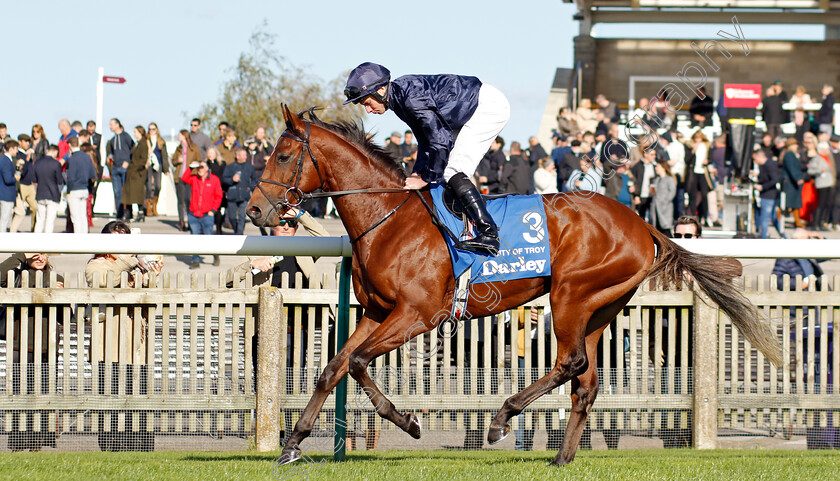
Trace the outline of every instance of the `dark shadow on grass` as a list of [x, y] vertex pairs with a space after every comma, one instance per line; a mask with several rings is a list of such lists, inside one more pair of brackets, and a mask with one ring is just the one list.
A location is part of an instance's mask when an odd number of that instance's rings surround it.
[[[556, 455], [554, 451], [520, 453], [513, 451], [489, 450], [457, 451], [441, 450], [432, 450], [428, 451], [418, 451], [414, 454], [408, 453], [391, 456], [384, 453], [380, 455], [356, 453], [348, 454], [348, 461], [435, 461], [440, 460], [463, 461], [476, 461], [488, 465], [506, 464], [512, 462], [543, 465], [547, 465]], [[485, 455], [470, 455], [470, 453], [493, 453], [492, 458]]]
[[[531, 452], [525, 457], [516, 457], [519, 453], [508, 451], [471, 451], [474, 453], [491, 452], [503, 455], [490, 458], [483, 456], [470, 456], [464, 451], [428, 450], [430, 451], [416, 451], [416, 453], [403, 453], [391, 455], [386, 452], [375, 454], [368, 454], [364, 452], [352, 452], [347, 454], [346, 462], [350, 463], [355, 462], [432, 460], [450, 460], [457, 461], [470, 460], [478, 458], [483, 464], [500, 464], [514, 461], [526, 463], [533, 463], [546, 464], [554, 458], [556, 452]], [[237, 461], [273, 462], [280, 457], [279, 451], [274, 453], [250, 454], [230, 454], [222, 453], [202, 455], [190, 455], [180, 459], [186, 461], [213, 462]], [[330, 463], [333, 459], [333, 454], [311, 454], [303, 452], [312, 462], [319, 463], [322, 459]], [[311, 462], [302, 458], [295, 464], [305, 464]]]
[[210, 462], [229, 461], [257, 461], [261, 462], [266, 461], [273, 461], [279, 457], [279, 453], [261, 453], [247, 454], [209, 453], [205, 455], [201, 454], [191, 455], [181, 458], [181, 460], [188, 461]]

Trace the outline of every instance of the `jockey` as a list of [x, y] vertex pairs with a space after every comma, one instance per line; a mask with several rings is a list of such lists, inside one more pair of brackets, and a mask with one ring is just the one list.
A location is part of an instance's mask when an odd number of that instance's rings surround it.
[[350, 73], [344, 92], [348, 103], [362, 104], [367, 112], [380, 115], [390, 109], [411, 128], [418, 141], [417, 161], [410, 176], [406, 179], [405, 188], [411, 190], [421, 189], [431, 182], [445, 181], [458, 198], [476, 227], [476, 238], [460, 242], [457, 247], [468, 251], [482, 251], [496, 256], [499, 248], [497, 226], [488, 213], [483, 199], [470, 179], [482, 158], [510, 118], [510, 107], [507, 99], [499, 90], [475, 77], [446, 74], [436, 75], [406, 75], [391, 81], [389, 70], [378, 64], [367, 62], [358, 66]]

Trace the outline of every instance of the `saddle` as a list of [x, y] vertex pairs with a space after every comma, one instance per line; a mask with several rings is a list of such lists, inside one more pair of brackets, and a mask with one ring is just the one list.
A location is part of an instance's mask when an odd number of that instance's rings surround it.
[[429, 188], [432, 200], [431, 206], [420, 196], [430, 213], [432, 221], [441, 231], [450, 254], [454, 276], [457, 281], [457, 289], [453, 299], [452, 318], [459, 319], [466, 311], [470, 284], [501, 282], [518, 279], [550, 276], [551, 271], [549, 242], [545, 223], [547, 218], [542, 197], [538, 195], [506, 195], [485, 196], [488, 212], [498, 225], [501, 247], [496, 257], [456, 248], [461, 237], [452, 233], [462, 229], [461, 236], [470, 235], [475, 237], [475, 230], [456, 196], [441, 184], [432, 184]]
[[538, 195], [507, 195], [485, 196], [488, 212], [499, 227], [499, 235], [502, 245], [498, 255], [490, 256], [462, 250], [455, 247], [460, 239], [456, 233], [463, 230], [462, 235], [471, 235], [475, 234], [458, 200], [441, 184], [432, 184], [429, 188], [432, 199], [431, 205], [427, 204], [433, 222], [441, 231], [450, 252], [455, 278], [472, 266], [472, 283], [489, 282], [550, 275], [549, 248], [545, 223], [547, 219], [542, 197]]

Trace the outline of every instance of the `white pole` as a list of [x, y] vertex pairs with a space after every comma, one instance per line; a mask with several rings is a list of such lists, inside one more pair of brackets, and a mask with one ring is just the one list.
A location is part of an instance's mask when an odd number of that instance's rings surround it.
[[[195, 236], [172, 234], [135, 234], [131, 235], [50, 233], [46, 234], [18, 233], [2, 233], [0, 237], [0, 252], [86, 253], [174, 254], [223, 255], [276, 255], [350, 256], [352, 252], [348, 237], [317, 237], [301, 236], [293, 237], [226, 235], [222, 236], [210, 235]], [[707, 255], [762, 259], [787, 258], [840, 259], [840, 239], [674, 239], [675, 243], [690, 251]]]
[[[102, 134], [103, 130], [102, 128], [103, 114], [104, 90], [104, 85], [103, 81], [104, 73], [104, 67], [98, 67], [98, 74], [96, 86], [97, 97], [96, 116], [96, 125], [98, 133]], [[105, 142], [100, 142], [101, 157], [104, 163], [105, 156], [103, 148], [105, 147]]]
[[33, 252], [79, 254], [106, 253], [115, 254], [154, 254], [181, 255], [186, 254], [209, 255], [272, 255], [349, 256], [353, 253], [347, 236], [337, 237], [317, 237], [301, 236], [295, 237], [228, 235], [222, 236], [208, 235], [194, 236], [171, 234], [139, 234], [125, 235], [103, 234], [73, 234], [57, 233], [43, 234], [21, 233], [2, 233], [0, 237], [0, 252]]
[[697, 253], [715, 256], [724, 256], [737, 258], [770, 259], [778, 258], [813, 259], [833, 259], [840, 258], [840, 239], [688, 239], [674, 239], [674, 242], [688, 250]]

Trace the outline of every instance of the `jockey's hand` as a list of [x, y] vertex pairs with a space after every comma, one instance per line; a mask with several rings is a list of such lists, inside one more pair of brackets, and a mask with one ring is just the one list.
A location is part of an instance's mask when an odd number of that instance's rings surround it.
[[295, 219], [298, 217], [299, 213], [299, 209], [295, 207], [290, 207], [282, 216], [281, 218], [286, 219]]
[[429, 184], [425, 181], [416, 173], [412, 174], [406, 179], [404, 187], [407, 190], [419, 190]]

